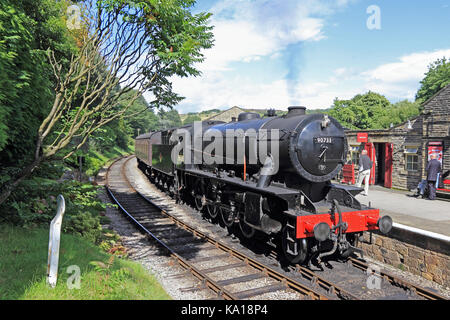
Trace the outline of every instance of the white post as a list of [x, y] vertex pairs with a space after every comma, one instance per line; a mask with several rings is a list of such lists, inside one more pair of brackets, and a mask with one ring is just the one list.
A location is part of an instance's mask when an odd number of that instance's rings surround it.
[[65, 210], [65, 201], [63, 195], [58, 195], [57, 200], [57, 212], [55, 218], [51, 222], [50, 227], [49, 244], [48, 255], [47, 278], [47, 282], [52, 288], [56, 287], [58, 268], [60, 241], [61, 226], [63, 217]]

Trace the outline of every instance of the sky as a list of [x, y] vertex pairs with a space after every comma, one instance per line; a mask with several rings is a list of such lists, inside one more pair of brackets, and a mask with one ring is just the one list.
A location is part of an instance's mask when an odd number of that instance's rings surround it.
[[450, 59], [450, 0], [368, 0], [198, 0], [192, 12], [208, 11], [213, 13], [210, 24], [214, 26], [215, 47], [204, 51], [206, 61], [196, 66], [202, 73], [200, 77], [172, 78], [174, 91], [186, 98], [175, 107], [179, 113], [198, 112], [211, 109], [226, 109], [236, 105], [245, 108], [274, 108], [283, 110], [292, 105], [302, 105], [312, 109], [330, 108], [335, 98], [348, 99], [359, 93], [373, 91], [384, 95], [393, 103], [406, 99], [412, 102], [430, 63], [445, 56]]

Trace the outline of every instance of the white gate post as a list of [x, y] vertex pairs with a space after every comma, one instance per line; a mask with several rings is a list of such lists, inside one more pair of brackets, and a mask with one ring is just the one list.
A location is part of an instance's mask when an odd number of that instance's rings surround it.
[[57, 212], [54, 218], [51, 222], [50, 227], [49, 244], [48, 255], [47, 278], [47, 282], [52, 288], [56, 287], [58, 268], [60, 241], [61, 226], [63, 217], [65, 210], [65, 201], [63, 195], [58, 195], [57, 200]]

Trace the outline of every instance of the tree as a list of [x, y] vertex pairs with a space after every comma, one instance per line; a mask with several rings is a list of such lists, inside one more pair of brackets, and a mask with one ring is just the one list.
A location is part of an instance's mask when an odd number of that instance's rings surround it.
[[191, 124], [195, 122], [196, 121], [201, 121], [201, 117], [196, 114], [188, 114], [188, 115], [183, 122], [183, 125]]
[[[41, 122], [50, 110], [48, 102], [53, 99], [52, 90], [54, 83], [51, 68], [47, 60], [46, 49], [52, 50], [57, 58], [62, 61], [68, 61], [72, 53], [76, 52], [75, 40], [68, 35], [64, 19], [60, 16], [60, 12], [64, 10], [64, 3], [51, 0], [1, 0], [0, 5], [0, 157], [1, 169], [11, 166], [22, 165], [34, 155], [32, 151], [37, 135], [37, 130]], [[2, 170], [2, 176], [8, 175]]]
[[416, 95], [416, 100], [421, 104], [425, 102], [429, 99], [440, 90], [449, 84], [450, 84], [450, 61], [445, 58], [438, 59], [434, 62], [428, 66], [428, 70], [424, 78], [421, 82], [421, 86], [418, 91]]
[[353, 129], [357, 127], [353, 124], [356, 122], [356, 116], [354, 110], [350, 107], [351, 101], [352, 100], [340, 100], [336, 98], [333, 102], [333, 106], [328, 112], [329, 116], [330, 115], [339, 121], [345, 128]]
[[349, 129], [385, 129], [389, 128], [391, 124], [396, 125], [401, 123], [419, 114], [419, 103], [406, 100], [391, 104], [383, 95], [371, 92], [364, 94], [358, 94], [350, 100], [341, 100], [335, 99], [332, 108], [326, 112], [335, 118], [345, 127]]
[[[129, 108], [125, 114], [126, 118], [125, 121], [128, 127], [130, 128], [132, 137], [136, 137], [137, 135], [145, 133], [159, 129], [159, 123], [160, 119], [156, 116], [152, 108], [148, 104], [144, 97], [140, 96]], [[134, 114], [134, 116], [127, 116], [130, 114]], [[125, 100], [128, 98], [125, 96]]]
[[[0, 197], [0, 204], [5, 201], [15, 187], [45, 161], [57, 158], [65, 159], [75, 153], [95, 130], [121, 117], [134, 102], [146, 92], [152, 92], [154, 100], [150, 103], [152, 107], [171, 106], [179, 102], [182, 98], [172, 91], [172, 86], [169, 78], [176, 75], [183, 77], [200, 74], [194, 64], [204, 60], [201, 50], [212, 46], [212, 33], [208, 21], [210, 14], [202, 13], [192, 15], [189, 10], [196, 1], [190, 0], [87, 0], [83, 2], [82, 28], [74, 34], [79, 45], [78, 53], [71, 56], [66, 73], [64, 61], [59, 60], [53, 49], [47, 53], [56, 83], [51, 109], [39, 127], [35, 143], [33, 160], [10, 181], [3, 185]], [[124, 106], [120, 104], [121, 96], [134, 90], [134, 93]]]
[[160, 125], [161, 129], [165, 129], [169, 128], [178, 127], [182, 126], [182, 121], [180, 116], [177, 110], [173, 109], [166, 111], [162, 109], [159, 111]]
[[385, 128], [391, 123], [395, 125], [408, 121], [407, 120], [417, 116], [420, 114], [420, 105], [418, 101], [412, 102], [407, 100], [403, 100], [396, 103], [391, 106], [385, 121]]
[[370, 91], [364, 94], [359, 94], [355, 96], [350, 100], [342, 100], [334, 99], [333, 107], [328, 113], [339, 121], [340, 121], [343, 126], [352, 129], [378, 129], [385, 128], [386, 124], [383, 120], [389, 113], [389, 109], [391, 105], [388, 99], [382, 95]]

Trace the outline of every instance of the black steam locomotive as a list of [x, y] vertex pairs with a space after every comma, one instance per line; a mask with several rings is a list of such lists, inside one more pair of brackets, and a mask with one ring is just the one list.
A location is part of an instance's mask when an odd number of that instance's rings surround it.
[[368, 230], [379, 230], [385, 234], [392, 228], [392, 219], [387, 216], [380, 218], [378, 210], [362, 205], [355, 197], [362, 189], [350, 186], [332, 184], [331, 180], [340, 172], [346, 159], [347, 143], [342, 126], [333, 118], [323, 114], [306, 115], [304, 107], [290, 107], [287, 115], [275, 116], [275, 111], [269, 111], [266, 117], [261, 118], [259, 114], [247, 112], [239, 115], [237, 120], [227, 123], [216, 121], [204, 121], [182, 127], [141, 135], [136, 138], [135, 147], [139, 167], [151, 181], [178, 200], [191, 203], [214, 219], [220, 219], [227, 228], [238, 224], [241, 233], [245, 238], [264, 239], [281, 237], [280, 245], [285, 256], [291, 264], [315, 260], [320, 261], [325, 257], [336, 253], [345, 257], [354, 251], [360, 251], [354, 246], [356, 238]]

